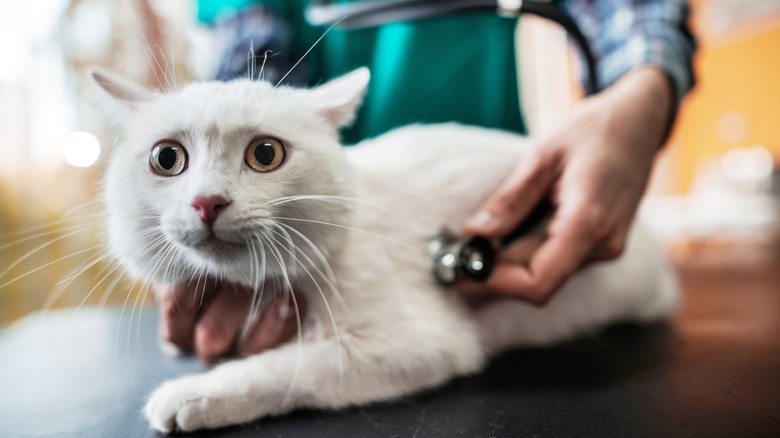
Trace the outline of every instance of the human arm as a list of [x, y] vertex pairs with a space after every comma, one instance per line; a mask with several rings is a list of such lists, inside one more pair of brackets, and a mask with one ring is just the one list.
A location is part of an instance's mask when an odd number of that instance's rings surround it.
[[[546, 302], [571, 274], [589, 261], [614, 259], [621, 253], [638, 205], [647, 183], [655, 156], [666, 136], [679, 100], [693, 83], [689, 65], [694, 43], [686, 29], [687, 7], [680, 1], [643, 1], [624, 2], [631, 12], [611, 11], [612, 16], [603, 11], [606, 2], [570, 1], [563, 5], [580, 21], [580, 25], [593, 46], [604, 91], [583, 100], [554, 128], [539, 138], [536, 147], [513, 172], [499, 189], [477, 210], [464, 227], [464, 232], [498, 238], [510, 232], [533, 208], [542, 197], [549, 196], [557, 208], [544, 239], [512, 245], [500, 254], [494, 273], [485, 284], [461, 283], [459, 289], [466, 292], [500, 293], [514, 295], [539, 303]], [[604, 28], [598, 28], [599, 19], [605, 22]]]

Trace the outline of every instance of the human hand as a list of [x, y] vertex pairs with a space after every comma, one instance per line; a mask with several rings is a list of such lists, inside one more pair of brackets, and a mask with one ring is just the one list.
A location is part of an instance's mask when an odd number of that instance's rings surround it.
[[209, 279], [196, 285], [178, 286], [168, 284], [155, 287], [160, 319], [160, 333], [161, 339], [174, 345], [182, 351], [195, 353], [202, 363], [211, 364], [220, 359], [231, 357], [243, 357], [258, 353], [287, 341], [297, 330], [296, 308], [300, 315], [304, 315], [306, 304], [302, 296], [289, 293], [283, 293], [275, 297], [265, 309], [260, 309], [256, 321], [250, 323], [250, 330], [242, 335], [245, 323], [250, 314], [253, 290], [244, 286], [219, 282]]
[[648, 181], [655, 155], [663, 140], [670, 120], [672, 107], [672, 88], [664, 73], [653, 67], [639, 67], [626, 74], [608, 89], [579, 103], [562, 123], [540, 141], [535, 149], [526, 156], [494, 194], [490, 196], [465, 224], [464, 233], [469, 235], [478, 234], [491, 238], [499, 238], [511, 232], [545, 196], [549, 196], [557, 208], [543, 239], [523, 238], [508, 246], [499, 256], [491, 277], [484, 283], [463, 282], [455, 286], [459, 291], [470, 293], [497, 293], [517, 296], [539, 304], [546, 302], [571, 274], [590, 261], [614, 259], [622, 253], [632, 221]]

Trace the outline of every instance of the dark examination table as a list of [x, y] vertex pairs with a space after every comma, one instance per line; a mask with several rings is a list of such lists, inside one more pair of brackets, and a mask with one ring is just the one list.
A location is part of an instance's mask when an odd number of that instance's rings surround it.
[[[483, 374], [454, 381], [442, 388], [395, 402], [335, 412], [300, 411], [284, 417], [265, 419], [249, 425], [186, 435], [193, 437], [406, 437], [411, 438], [442, 437], [780, 437], [780, 269], [775, 265], [736, 270], [687, 268], [682, 272], [685, 302], [672, 324], [645, 328], [617, 326], [597, 336], [549, 349], [515, 351], [498, 358]], [[127, 312], [119, 326], [119, 311], [84, 309], [75, 314], [69, 309], [31, 316], [0, 335], [0, 437], [155, 437], [140, 413], [147, 395], [161, 380], [203, 369], [190, 358], [169, 358], [160, 352], [155, 342], [156, 318], [153, 310], [136, 313], [131, 328]]]

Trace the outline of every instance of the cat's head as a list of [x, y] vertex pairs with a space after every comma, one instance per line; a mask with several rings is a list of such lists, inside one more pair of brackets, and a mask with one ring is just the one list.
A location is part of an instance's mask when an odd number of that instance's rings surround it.
[[[116, 257], [136, 275], [159, 282], [178, 282], [207, 275], [255, 285], [260, 277], [280, 276], [283, 264], [290, 272], [338, 250], [342, 240], [342, 226], [348, 225], [352, 203], [342, 202], [354, 192], [353, 176], [338, 142], [338, 128], [351, 122], [369, 81], [369, 70], [362, 68], [313, 89], [297, 89], [248, 80], [195, 83], [174, 92], [159, 93], [141, 89], [95, 71], [92, 76], [109, 97], [109, 106], [122, 128], [122, 135], [111, 154], [105, 180], [105, 194], [109, 243]], [[290, 239], [300, 250], [293, 249]]]

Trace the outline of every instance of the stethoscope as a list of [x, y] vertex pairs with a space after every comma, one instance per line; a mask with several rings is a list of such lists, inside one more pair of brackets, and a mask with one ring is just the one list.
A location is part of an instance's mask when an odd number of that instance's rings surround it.
[[[415, 20], [459, 13], [482, 11], [493, 11], [504, 17], [518, 17], [523, 13], [530, 13], [556, 22], [564, 27], [577, 44], [584, 59], [588, 74], [585, 92], [590, 95], [598, 90], [595, 60], [585, 37], [571, 18], [552, 5], [530, 0], [381, 0], [361, 1], [344, 4], [334, 4], [321, 0], [312, 0], [305, 12], [306, 19], [311, 25], [321, 26], [325, 25], [346, 29], [358, 29], [378, 26], [390, 22]], [[469, 279], [484, 283], [490, 276], [495, 265], [497, 251], [528, 232], [553, 213], [554, 207], [546, 198], [525, 218], [521, 224], [495, 245], [483, 236], [464, 237], [449, 233], [443, 233], [432, 240], [429, 247], [429, 253], [433, 259], [433, 274], [437, 281], [444, 285], [451, 285], [462, 279]]]
[[429, 253], [433, 260], [432, 272], [436, 280], [442, 285], [451, 285], [462, 279], [468, 279], [479, 282], [485, 282], [492, 273], [495, 264], [497, 251], [531, 231], [545, 219], [551, 216], [554, 210], [552, 203], [545, 198], [534, 209], [514, 230], [500, 240], [496, 246], [489, 240], [482, 236], [463, 237], [448, 233], [441, 234], [433, 239], [429, 246]]
[[340, 4], [332, 4], [325, 0], [311, 0], [305, 11], [305, 17], [308, 23], [314, 26], [331, 26], [343, 29], [359, 29], [373, 27], [392, 22], [416, 20], [460, 13], [492, 11], [503, 17], [518, 17], [524, 13], [530, 13], [555, 22], [565, 28], [576, 44], [585, 61], [587, 72], [586, 94], [596, 93], [598, 86], [595, 59], [585, 37], [572, 19], [556, 7], [548, 3], [528, 0], [366, 0]]

